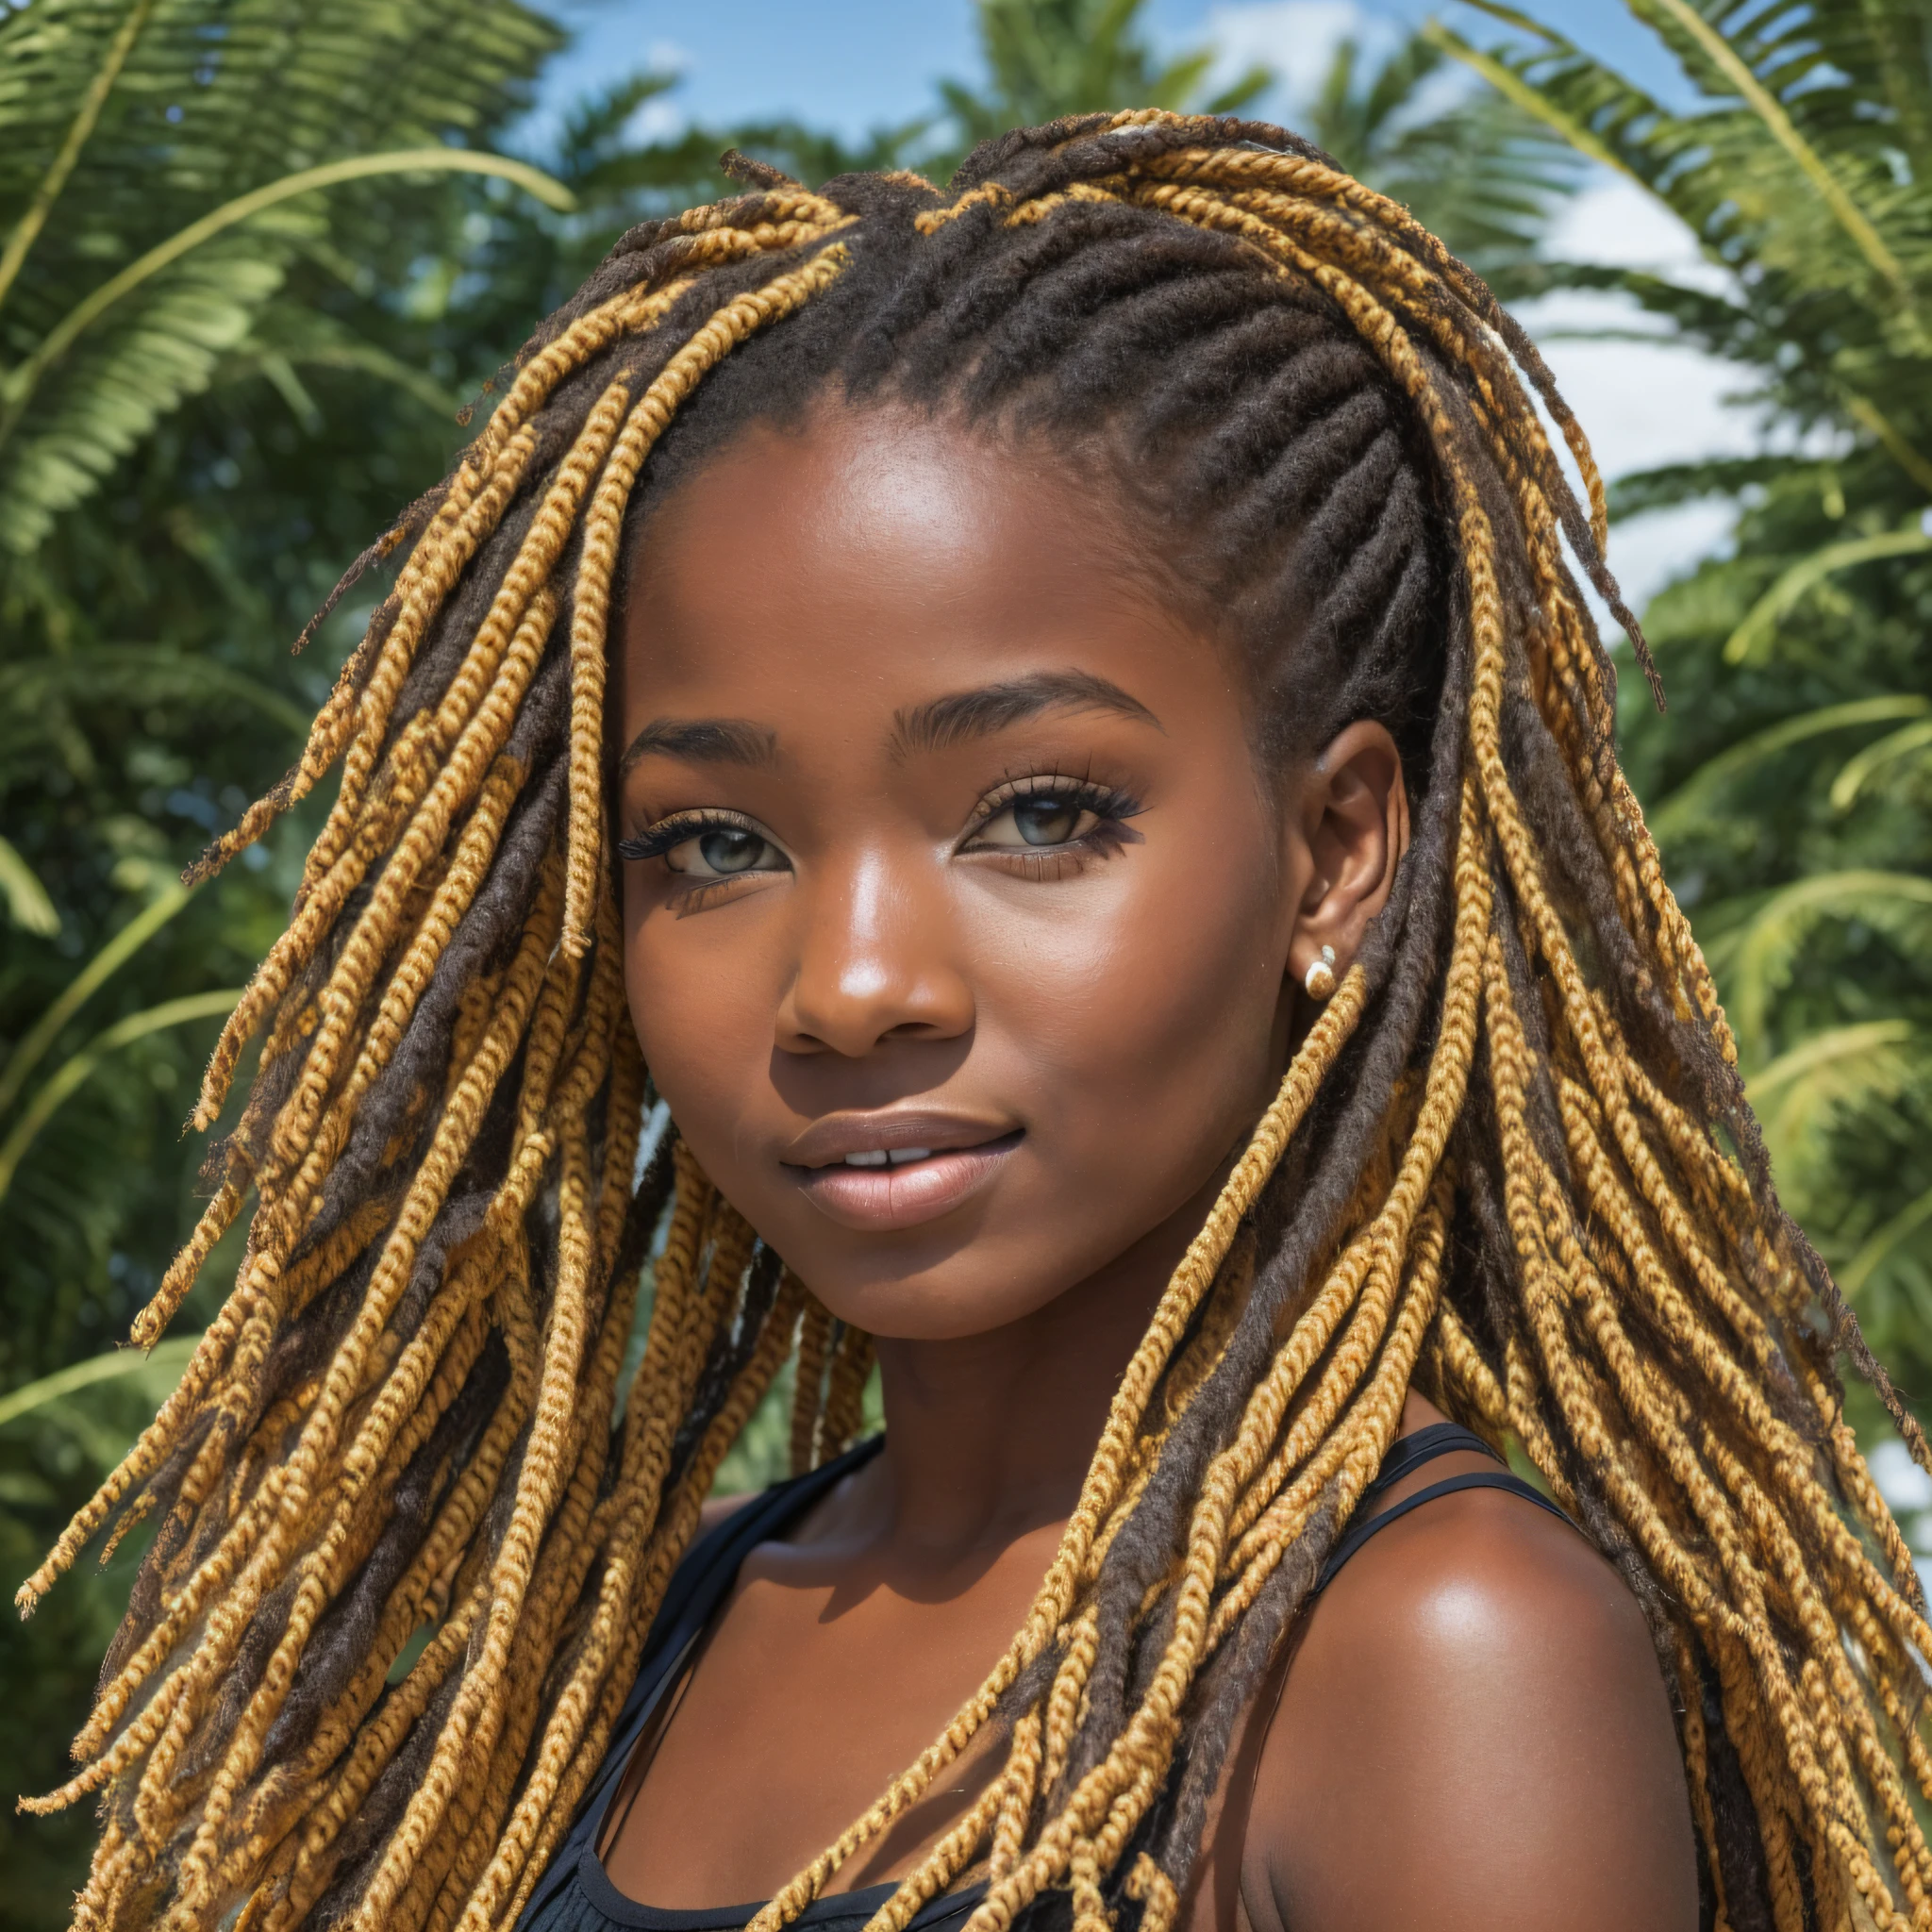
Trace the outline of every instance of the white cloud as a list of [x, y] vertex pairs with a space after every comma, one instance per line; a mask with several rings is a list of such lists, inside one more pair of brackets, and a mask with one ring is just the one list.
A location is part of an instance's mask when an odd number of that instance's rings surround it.
[[[1667, 325], [1645, 315], [1631, 299], [1612, 292], [1570, 291], [1518, 307], [1519, 317], [1537, 340], [1563, 394], [1586, 430], [1600, 468], [1607, 478], [1674, 464], [1755, 454], [1768, 445], [1759, 411], [1735, 399], [1754, 386], [1755, 373], [1669, 339]], [[1719, 294], [1731, 287], [1725, 273], [1703, 256], [1688, 227], [1637, 184], [1607, 175], [1577, 194], [1560, 214], [1548, 239], [1548, 253], [1557, 258], [1641, 269]], [[1632, 606], [1640, 609], [1656, 590], [1727, 542], [1737, 512], [1729, 502], [1706, 501], [1623, 522], [1611, 533], [1608, 560]], [[1657, 341], [1576, 340], [1591, 329], [1656, 334]]]
[[1664, 205], [1631, 179], [1606, 173], [1566, 203], [1550, 231], [1546, 249], [1555, 258], [1647, 270], [1717, 293], [1730, 287], [1727, 274], [1704, 256], [1690, 229]]
[[1324, 79], [1336, 48], [1348, 38], [1372, 45], [1391, 36], [1392, 23], [1368, 14], [1351, 0], [1245, 0], [1241, 3], [1212, 6], [1205, 23], [1208, 39], [1217, 51], [1216, 79], [1230, 80], [1257, 63], [1271, 68], [1280, 77], [1283, 92], [1291, 102], [1309, 94]]
[[[1555, 304], [1525, 305], [1522, 318], [1538, 341], [1563, 393], [1588, 432], [1601, 470], [1607, 477], [1675, 463], [1754, 454], [1765, 445], [1753, 410], [1725, 403], [1749, 378], [1735, 366], [1671, 342], [1568, 341], [1551, 317]], [[1566, 303], [1558, 313], [1564, 325], [1574, 326], [1581, 305]], [[1622, 325], [1629, 312], [1620, 308], [1605, 319]]]
[[635, 142], [669, 142], [682, 134], [687, 125], [687, 117], [681, 108], [671, 100], [658, 95], [641, 103], [627, 121], [625, 138]]

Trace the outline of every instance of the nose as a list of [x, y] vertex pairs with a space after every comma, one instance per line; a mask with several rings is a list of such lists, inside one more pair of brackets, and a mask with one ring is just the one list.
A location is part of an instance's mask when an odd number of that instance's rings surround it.
[[781, 1050], [808, 1056], [828, 1052], [854, 1058], [864, 1057], [890, 1040], [944, 1040], [959, 1037], [973, 1026], [974, 1006], [970, 986], [951, 955], [951, 924], [940, 894], [921, 891], [918, 882], [882, 854], [873, 853], [801, 885], [799, 943], [792, 977], [777, 1012], [776, 1041]]

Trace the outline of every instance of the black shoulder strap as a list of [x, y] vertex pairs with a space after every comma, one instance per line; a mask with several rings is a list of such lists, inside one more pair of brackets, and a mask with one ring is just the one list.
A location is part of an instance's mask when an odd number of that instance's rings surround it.
[[884, 1436], [874, 1436], [818, 1470], [773, 1486], [743, 1508], [724, 1519], [690, 1548], [674, 1574], [641, 1656], [638, 1674], [618, 1717], [600, 1769], [580, 1806], [575, 1824], [557, 1851], [518, 1922], [521, 1932], [568, 1878], [587, 1843], [594, 1839], [606, 1807], [639, 1740], [712, 1617], [733, 1587], [739, 1570], [751, 1550], [784, 1530], [846, 1475], [868, 1462], [883, 1447]]
[[1451, 1453], [1474, 1452], [1495, 1459], [1495, 1451], [1473, 1431], [1454, 1423], [1446, 1422], [1427, 1426], [1395, 1441], [1385, 1457], [1376, 1477], [1357, 1508], [1371, 1505], [1375, 1497], [1422, 1464]]
[[1474, 1451], [1495, 1459], [1495, 1451], [1471, 1431], [1450, 1423], [1429, 1426], [1399, 1441], [1390, 1452], [1374, 1483], [1362, 1496], [1354, 1519], [1325, 1563], [1311, 1596], [1318, 1595], [1371, 1538], [1411, 1511], [1443, 1496], [1465, 1490], [1494, 1489], [1526, 1499], [1574, 1528], [1571, 1519], [1526, 1481], [1505, 1470], [1472, 1472], [1448, 1477], [1422, 1489], [1377, 1514], [1375, 1506], [1390, 1488], [1414, 1469], [1447, 1454]]

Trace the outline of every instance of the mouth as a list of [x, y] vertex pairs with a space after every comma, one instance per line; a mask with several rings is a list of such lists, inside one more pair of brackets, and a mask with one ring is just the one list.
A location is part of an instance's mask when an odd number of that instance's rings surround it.
[[818, 1124], [788, 1150], [787, 1172], [813, 1205], [838, 1224], [861, 1231], [887, 1231], [917, 1225], [949, 1212], [990, 1181], [1024, 1138], [1024, 1130], [931, 1116], [889, 1113], [870, 1117], [849, 1116]]

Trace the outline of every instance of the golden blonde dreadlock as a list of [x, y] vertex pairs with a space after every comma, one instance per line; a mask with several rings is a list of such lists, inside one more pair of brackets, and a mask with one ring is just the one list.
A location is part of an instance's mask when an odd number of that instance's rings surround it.
[[[710, 1185], [674, 1131], [637, 1174], [647, 1079], [627, 1018], [605, 819], [604, 675], [632, 497], [690, 402], [841, 299], [885, 307], [874, 353], [991, 408], [1001, 358], [1077, 399], [1087, 364], [1055, 360], [1091, 308], [1079, 275], [1163, 261], [1118, 326], [1216, 305], [1311, 343], [1308, 382], [1394, 398], [1451, 556], [1437, 576], [1400, 527], [1404, 608], [1453, 604], [1437, 691], [1338, 684], [1338, 702], [1400, 713], [1428, 755], [1424, 830], [1381, 932], [1319, 1015], [1129, 1363], [1058, 1551], [1021, 1630], [942, 1734], [755, 1923], [777, 1932], [991, 1726], [1005, 1767], [874, 1919], [893, 1932], [978, 1860], [991, 1882], [968, 1932], [1001, 1932], [1045, 1890], [1069, 1892], [1076, 1932], [1171, 1932], [1232, 1721], [1391, 1444], [1411, 1383], [1497, 1443], [1512, 1438], [1640, 1592], [1671, 1678], [1716, 1923], [1932, 1925], [1932, 1857], [1913, 1807], [1932, 1787], [1924, 1732], [1931, 1633], [1911, 1562], [1844, 1424], [1834, 1356], [1876, 1373], [1828, 1278], [1771, 1194], [1714, 989], [1611, 751], [1613, 684], [1562, 547], [1604, 588], [1605, 499], [1587, 445], [1533, 350], [1477, 279], [1407, 215], [1280, 129], [1147, 112], [1066, 122], [988, 144], [947, 199], [915, 176], [851, 177], [816, 195], [753, 168], [761, 192], [634, 231], [540, 339], [456, 473], [375, 548], [401, 568], [289, 780], [210, 853], [219, 865], [341, 763], [340, 792], [310, 854], [293, 913], [217, 1046], [194, 1121], [210, 1127], [253, 1035], [262, 1059], [201, 1223], [134, 1332], [152, 1344], [253, 1191], [247, 1256], [174, 1396], [19, 1595], [27, 1610], [94, 1536], [156, 1529], [69, 1783], [32, 1808], [103, 1797], [102, 1837], [76, 1924], [273, 1932], [306, 1924], [474, 1932], [513, 1924], [597, 1766], [658, 1604], [722, 1458], [788, 1356], [798, 1356], [793, 1467], [821, 1464], [857, 1433], [870, 1338], [839, 1326]], [[961, 360], [1026, 270], [1063, 279], [1023, 346]], [[1377, 624], [1339, 542], [1328, 579], [1339, 664]], [[659, 1240], [642, 1362], [619, 1389], [645, 1253]], [[1580, 508], [1537, 418], [1541, 395], [1586, 482]], [[1239, 458], [1233, 434], [1200, 444], [1209, 473]], [[1339, 436], [1340, 408], [1293, 430]]]

